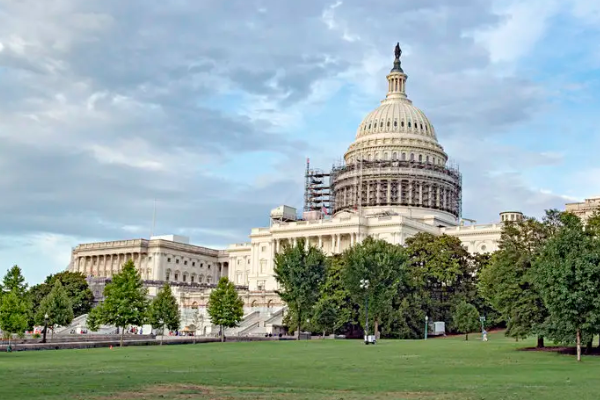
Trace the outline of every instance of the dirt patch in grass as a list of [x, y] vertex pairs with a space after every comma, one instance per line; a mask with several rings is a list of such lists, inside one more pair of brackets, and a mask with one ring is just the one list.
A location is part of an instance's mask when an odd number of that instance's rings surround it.
[[282, 400], [360, 400], [364, 399], [375, 400], [441, 400], [464, 399], [466, 398], [458, 393], [449, 394], [418, 392], [382, 392], [378, 393], [368, 392], [340, 391], [315, 391], [300, 389], [280, 388], [198, 386], [200, 385], [179, 384], [181, 385], [156, 385], [137, 391], [127, 391], [108, 396], [94, 397], [93, 400], [156, 400], [161, 399], [184, 400], [205, 400], [265, 400], [269, 399]]

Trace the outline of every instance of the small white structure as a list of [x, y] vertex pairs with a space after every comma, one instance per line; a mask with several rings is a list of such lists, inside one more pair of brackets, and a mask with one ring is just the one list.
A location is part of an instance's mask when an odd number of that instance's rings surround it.
[[437, 321], [433, 323], [433, 329], [431, 335], [436, 335], [434, 336], [441, 335], [445, 335], [445, 322], [441, 321]]

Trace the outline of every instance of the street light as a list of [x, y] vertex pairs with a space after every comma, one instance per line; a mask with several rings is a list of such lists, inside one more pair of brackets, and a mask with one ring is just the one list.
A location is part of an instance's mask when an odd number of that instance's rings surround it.
[[426, 314], [425, 319], [425, 327], [424, 340], [427, 340], [428, 332], [428, 317]]
[[44, 325], [43, 338], [41, 343], [46, 343], [46, 335], [48, 323], [48, 319], [49, 319], [48, 313], [45, 313], [44, 318]]
[[369, 345], [368, 314], [368, 297], [367, 290], [369, 286], [369, 281], [365, 279], [360, 280], [360, 288], [365, 290], [365, 339], [365, 344]]

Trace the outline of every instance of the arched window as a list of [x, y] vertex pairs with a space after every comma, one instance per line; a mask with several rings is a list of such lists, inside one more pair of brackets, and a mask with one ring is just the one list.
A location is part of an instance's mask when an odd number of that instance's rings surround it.
[[401, 127], [404, 127], [405, 125], [404, 120], [402, 120], [401, 123]]
[[204, 277], [202, 274], [198, 276], [198, 283], [203, 283], [204, 281]]
[[419, 162], [422, 162], [422, 159], [423, 157], [420, 153], [418, 157]]
[[426, 162], [429, 163], [430, 162], [430, 158], [428, 155], [426, 158]]
[[212, 280], [212, 277], [211, 276], [207, 276], [206, 278], [207, 284], [210, 284]]
[[180, 274], [180, 272], [179, 271], [175, 271], [174, 276], [174, 281], [178, 281]]
[[171, 272], [171, 270], [169, 269], [166, 270], [165, 280], [168, 281], [170, 280]]
[[410, 157], [410, 161], [414, 161], [415, 160], [414, 153], [411, 153]]
[[408, 121], [408, 128], [411, 128], [411, 121]]
[[394, 127], [397, 127], [397, 121], [394, 121]]
[[196, 275], [194, 274], [193, 273], [190, 277], [190, 281], [191, 283], [195, 283], [196, 279]]
[[389, 153], [385, 152], [383, 158], [384, 160], [388, 160], [388, 154]]
[[184, 273], [182, 277], [183, 282], [187, 282], [188, 275], [186, 274], [188, 273]]
[[394, 152], [392, 154], [392, 160], [397, 160], [397, 154], [398, 153]]
[[404, 161], [406, 160], [406, 153], [403, 152], [401, 156], [401, 160]]
[[387, 121], [387, 127], [390, 127], [390, 121]]

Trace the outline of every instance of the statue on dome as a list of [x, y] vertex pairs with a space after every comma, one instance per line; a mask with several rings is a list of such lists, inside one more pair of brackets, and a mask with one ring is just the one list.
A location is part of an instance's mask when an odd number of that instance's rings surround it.
[[401, 49], [398, 42], [395, 48], [395, 59], [398, 61], [402, 53]]

